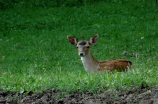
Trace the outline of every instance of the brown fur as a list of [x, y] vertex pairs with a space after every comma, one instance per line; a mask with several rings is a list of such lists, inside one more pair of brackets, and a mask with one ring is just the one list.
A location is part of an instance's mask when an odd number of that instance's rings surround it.
[[124, 59], [110, 60], [105, 61], [101, 61], [101, 62], [95, 59], [91, 53], [93, 59], [97, 64], [98, 62], [100, 66], [101, 67], [97, 69], [98, 72], [107, 70], [111, 72], [112, 72], [116, 70], [119, 72], [126, 71], [128, 71], [126, 70], [132, 66], [132, 62], [128, 60]]
[[133, 62], [124, 59], [120, 59], [116, 60], [111, 60], [100, 62], [100, 65], [102, 69], [106, 69], [110, 71], [112, 71], [117, 70], [118, 72], [125, 71], [130, 67], [131, 67], [132, 63]]

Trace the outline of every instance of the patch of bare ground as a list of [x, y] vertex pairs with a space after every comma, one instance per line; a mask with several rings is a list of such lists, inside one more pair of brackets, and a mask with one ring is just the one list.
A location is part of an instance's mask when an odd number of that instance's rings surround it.
[[133, 90], [127, 91], [121, 91], [117, 90], [117, 91], [110, 92], [106, 90], [98, 93], [87, 92], [83, 93], [75, 92], [77, 93], [72, 93], [68, 95], [63, 95], [62, 92], [54, 89], [45, 91], [46, 92], [40, 93], [24, 92], [23, 94], [12, 92], [6, 92], [6, 93], [1, 91], [0, 94], [0, 104], [158, 104], [158, 89], [154, 87], [155, 88], [138, 88]]

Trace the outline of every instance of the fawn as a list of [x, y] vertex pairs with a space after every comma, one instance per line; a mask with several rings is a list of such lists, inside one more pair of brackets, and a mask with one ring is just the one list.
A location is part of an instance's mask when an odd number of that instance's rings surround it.
[[99, 36], [97, 35], [96, 35], [92, 37], [91, 36], [90, 41], [82, 40], [78, 42], [77, 42], [76, 38], [70, 37], [72, 36], [67, 36], [68, 39], [70, 43], [78, 48], [78, 53], [81, 58], [83, 64], [86, 71], [89, 72], [99, 72], [108, 71], [112, 72], [116, 70], [120, 72], [122, 71], [126, 71], [128, 68], [132, 66], [132, 62], [124, 59], [120, 59], [114, 60], [103, 61], [101, 62], [95, 59], [92, 54], [90, 48], [92, 45], [96, 44], [97, 40]]

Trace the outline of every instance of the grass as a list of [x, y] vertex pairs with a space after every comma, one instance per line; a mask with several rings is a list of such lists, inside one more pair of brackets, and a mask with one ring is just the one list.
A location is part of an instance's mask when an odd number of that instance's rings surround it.
[[[7, 91], [14, 91], [23, 93], [25, 91], [31, 91], [36, 92], [54, 88], [66, 92], [75, 92], [77, 91], [82, 92], [86, 91], [95, 92], [107, 89], [111, 90], [116, 88], [121, 90], [132, 89], [133, 87], [146, 86], [158, 86], [157, 78], [158, 70], [157, 62], [158, 60], [158, 43], [157, 39], [158, 33], [158, 14], [156, 10], [157, 8], [152, 1], [142, 1], [136, 0], [136, 2], [123, 0], [114, 1], [98, 2], [90, 4], [70, 7], [66, 6], [56, 7], [23, 7], [18, 5], [13, 8], [9, 8], [0, 11], [1, 18], [0, 21], [0, 58], [0, 90]], [[77, 49], [71, 45], [66, 38], [67, 34], [73, 36], [79, 39], [88, 39], [95, 34], [99, 34], [97, 45], [92, 47], [92, 51], [96, 59], [101, 60], [106, 60], [124, 58], [132, 61], [134, 66], [134, 67], [127, 72], [123, 73], [116, 72], [113, 74], [108, 73], [100, 74], [90, 74], [86, 73], [81, 62], [80, 58], [77, 54]], [[124, 50], [129, 53], [127, 55], [123, 55]]]

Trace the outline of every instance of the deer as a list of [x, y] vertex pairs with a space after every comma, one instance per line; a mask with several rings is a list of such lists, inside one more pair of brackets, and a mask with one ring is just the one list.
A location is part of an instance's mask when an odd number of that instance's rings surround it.
[[113, 71], [123, 72], [127, 71], [132, 65], [132, 62], [128, 60], [124, 59], [109, 60], [105, 61], [99, 61], [93, 57], [92, 53], [90, 47], [91, 49], [91, 46], [95, 45], [99, 36], [97, 33], [96, 35], [91, 37], [89, 41], [85, 40], [82, 40], [78, 42], [77, 39], [70, 36], [67, 36], [67, 38], [72, 45], [77, 47], [78, 51], [78, 54], [81, 58], [84, 68], [85, 69], [87, 73], [101, 73], [106, 71], [109, 72], [115, 72]]

